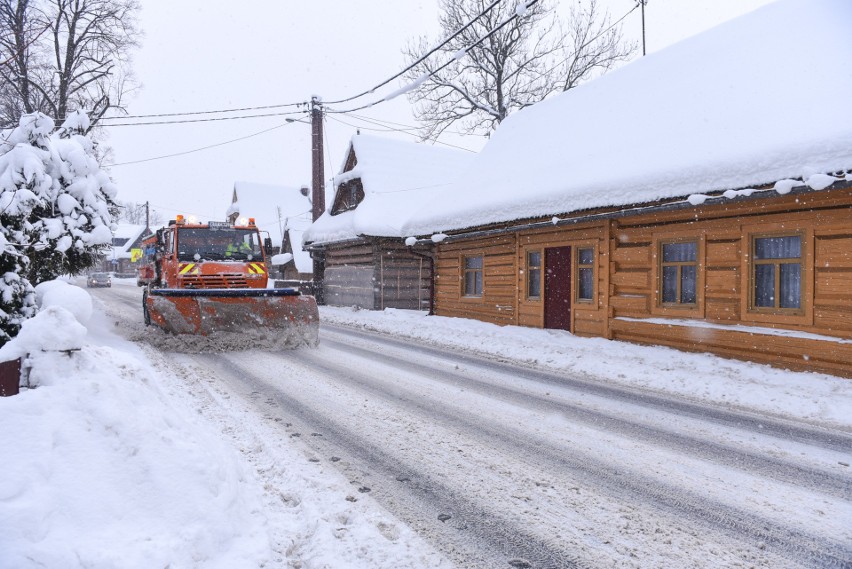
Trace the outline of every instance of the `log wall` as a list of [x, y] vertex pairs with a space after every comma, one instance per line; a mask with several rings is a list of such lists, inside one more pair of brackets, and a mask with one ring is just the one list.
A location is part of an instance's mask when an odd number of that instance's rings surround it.
[[[436, 314], [472, 318], [495, 323], [541, 327], [545, 324], [542, 300], [527, 298], [525, 268], [528, 251], [562, 246], [595, 247], [595, 302], [573, 304], [570, 329], [575, 335], [593, 336], [707, 352], [795, 369], [820, 371], [852, 377], [852, 189], [846, 188], [782, 196], [770, 191], [750, 200], [713, 200], [706, 205], [611, 219], [595, 223], [514, 230], [510, 227], [497, 237], [461, 239], [439, 244], [436, 253]], [[795, 311], [754, 309], [750, 303], [750, 248], [754, 236], [794, 234], [802, 236], [802, 309]], [[659, 295], [661, 267], [658, 257], [662, 243], [684, 239], [698, 242], [697, 301], [689, 306], [663, 305]], [[480, 254], [484, 257], [483, 296], [467, 299], [463, 293], [463, 257]]]
[[431, 261], [427, 258], [411, 253], [401, 240], [365, 239], [361, 242], [329, 246], [325, 252], [326, 263], [324, 289], [326, 303], [333, 306], [357, 306], [361, 308], [381, 310], [391, 308], [429, 310], [431, 285]]

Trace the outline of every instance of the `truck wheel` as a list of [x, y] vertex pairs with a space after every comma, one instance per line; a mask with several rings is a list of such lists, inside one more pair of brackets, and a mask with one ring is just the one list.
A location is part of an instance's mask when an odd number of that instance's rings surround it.
[[147, 304], [148, 291], [146, 289], [143, 293], [142, 303], [143, 317], [144, 323], [147, 327], [151, 325], [151, 321], [150, 314], [148, 309]]

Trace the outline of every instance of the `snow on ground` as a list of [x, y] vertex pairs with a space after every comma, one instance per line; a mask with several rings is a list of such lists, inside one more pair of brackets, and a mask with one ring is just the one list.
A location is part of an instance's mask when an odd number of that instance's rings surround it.
[[[430, 567], [445, 566], [437, 554], [368, 498], [348, 501], [352, 486], [340, 475], [310, 462], [297, 443], [265, 445], [270, 429], [222, 395], [216, 405], [209, 406], [185, 389], [187, 379], [170, 376], [138, 347], [115, 336], [106, 317], [96, 309], [92, 315], [90, 296], [83, 290], [59, 281], [37, 290], [44, 304], [38, 316], [27, 322], [19, 338], [0, 349], [0, 361], [29, 353], [30, 382], [38, 387], [0, 400], [0, 432], [5, 434], [0, 450], [0, 567], [29, 568], [232, 568], [236, 567], [365, 568]], [[239, 417], [242, 429], [232, 429], [235, 417]], [[88, 323], [84, 328], [69, 308]]]
[[852, 380], [823, 374], [794, 372], [751, 363], [729, 360], [707, 354], [687, 353], [663, 347], [643, 346], [597, 338], [580, 338], [563, 331], [498, 325], [458, 318], [429, 316], [424, 312], [388, 309], [382, 312], [367, 311], [350, 308], [321, 307], [321, 322], [354, 326], [438, 346], [457, 348], [546, 369], [586, 376], [589, 380], [620, 384], [678, 395], [693, 399], [826, 424], [852, 430]]
[[[190, 568], [271, 567], [331, 568], [338, 567], [447, 567], [447, 561], [366, 496], [353, 500], [350, 482], [331, 467], [312, 462], [297, 441], [281, 441], [277, 431], [240, 402], [193, 372], [191, 364], [165, 361], [154, 352], [116, 337], [108, 320], [83, 290], [64, 283], [51, 283], [36, 290], [43, 307], [38, 316], [28, 322], [19, 338], [0, 349], [0, 361], [29, 352], [30, 381], [40, 387], [0, 400], [0, 431], [6, 435], [0, 449], [0, 567]], [[404, 339], [455, 348], [584, 376], [591, 380], [612, 382], [852, 429], [852, 381], [824, 375], [791, 372], [703, 355], [572, 336], [560, 331], [507, 327], [395, 309], [379, 312], [322, 307], [322, 321], [373, 330]], [[133, 280], [113, 282], [118, 286], [134, 286]]]

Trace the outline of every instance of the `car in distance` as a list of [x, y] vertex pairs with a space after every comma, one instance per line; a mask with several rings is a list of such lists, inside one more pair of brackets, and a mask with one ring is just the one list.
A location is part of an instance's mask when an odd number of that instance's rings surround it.
[[101, 272], [96, 272], [88, 275], [87, 280], [87, 288], [98, 287], [111, 287], [111, 276], [109, 273]]

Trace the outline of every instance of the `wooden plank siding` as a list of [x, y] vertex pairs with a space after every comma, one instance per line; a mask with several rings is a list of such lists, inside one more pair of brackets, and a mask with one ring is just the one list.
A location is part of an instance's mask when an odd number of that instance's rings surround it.
[[[725, 357], [750, 360], [800, 370], [812, 370], [852, 377], [852, 187], [786, 195], [767, 192], [748, 200], [711, 200], [704, 205], [619, 217], [617, 213], [606, 220], [573, 225], [507, 227], [496, 236], [463, 238], [459, 234], [436, 248], [436, 314], [472, 318], [496, 323], [544, 327], [544, 301], [527, 297], [527, 253], [562, 246], [595, 247], [595, 297], [592, 302], [572, 304], [571, 333], [713, 353]], [[798, 235], [802, 241], [800, 309], [754, 309], [749, 298], [753, 288], [751, 250], [755, 237]], [[697, 244], [696, 299], [689, 303], [662, 303], [660, 254], [664, 244], [685, 241]], [[484, 281], [482, 298], [464, 298], [462, 284], [464, 255], [484, 255]]]
[[323, 287], [325, 302], [333, 306], [356, 306], [369, 309], [375, 309], [374, 279], [374, 248], [371, 242], [360, 242], [329, 246], [325, 251], [325, 273]]
[[[439, 315], [456, 316], [475, 319], [498, 324], [515, 324], [517, 308], [516, 281], [517, 268], [516, 263], [517, 235], [509, 234], [493, 238], [468, 240], [461, 242], [445, 244], [439, 247], [440, 255], [436, 258], [435, 279], [435, 313]], [[467, 297], [463, 295], [463, 270], [464, 256], [479, 256], [483, 256], [483, 294], [478, 297]]]
[[[835, 337], [845, 340], [852, 339], [852, 199], [850, 189], [830, 192], [815, 192], [801, 196], [772, 196], [732, 207], [722, 204], [697, 208], [687, 218], [682, 211], [619, 220], [613, 255], [613, 338], [641, 343], [666, 345], [685, 350], [711, 352], [722, 356], [749, 360], [803, 370], [816, 370], [852, 377], [852, 344], [774, 335], [771, 330], [780, 329]], [[755, 314], [749, 307], [749, 253], [751, 235], [800, 233], [805, 240], [806, 258], [803, 262], [803, 314], [795, 316]], [[703, 256], [700, 260], [700, 271], [704, 276], [698, 308], [680, 311], [659, 309], [657, 243], [664, 239], [688, 234], [703, 242]], [[660, 316], [723, 324], [769, 329], [767, 333], [745, 332], [734, 329], [688, 327], [630, 321], [623, 318], [648, 319]]]
[[328, 246], [325, 251], [325, 270], [324, 291], [327, 304], [335, 306], [357, 306], [363, 308], [381, 310], [385, 308], [428, 310], [431, 296], [431, 267], [428, 259], [414, 254], [398, 239], [366, 238], [359, 242]]
[[390, 308], [424, 310], [430, 310], [431, 294], [431, 261], [423, 255], [415, 255], [400, 239], [382, 239], [375, 243], [375, 254], [376, 282], [378, 283], [376, 303], [378, 309]]

